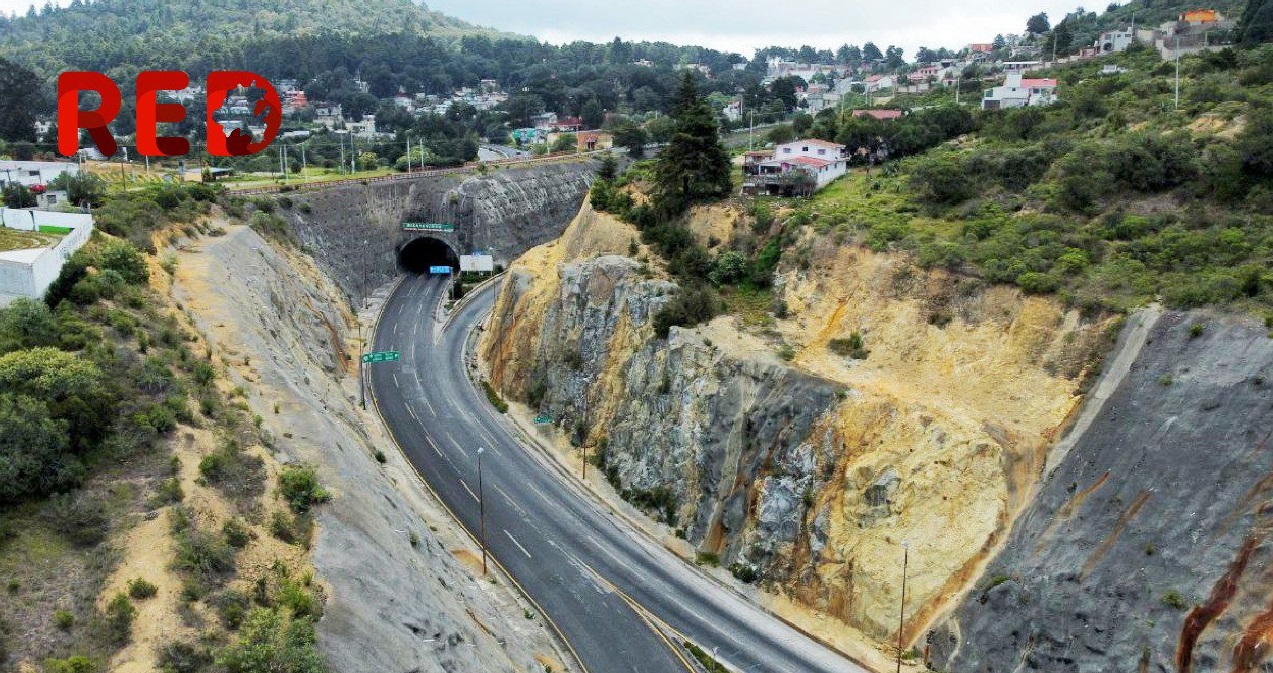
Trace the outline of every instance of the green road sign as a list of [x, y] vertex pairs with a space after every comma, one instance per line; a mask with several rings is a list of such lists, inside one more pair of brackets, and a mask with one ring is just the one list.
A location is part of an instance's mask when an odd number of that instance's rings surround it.
[[398, 361], [400, 358], [400, 352], [396, 351], [382, 351], [378, 352], [373, 352], [362, 354], [362, 363], [377, 363]]
[[455, 225], [446, 223], [429, 223], [405, 222], [401, 225], [404, 231], [446, 232], [455, 232]]
[[547, 425], [552, 423], [552, 419], [550, 416], [541, 414], [536, 416], [532, 421], [537, 425]]

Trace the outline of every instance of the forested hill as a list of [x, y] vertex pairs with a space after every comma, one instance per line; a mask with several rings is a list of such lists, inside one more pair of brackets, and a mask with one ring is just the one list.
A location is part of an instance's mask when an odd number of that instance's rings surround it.
[[194, 62], [225, 63], [240, 57], [243, 44], [275, 38], [325, 34], [350, 36], [395, 33], [436, 37], [449, 41], [469, 34], [514, 38], [518, 36], [477, 27], [406, 0], [201, 0], [75, 0], [65, 9], [47, 5], [37, 13], [33, 7], [26, 14], [10, 18], [0, 15], [0, 56], [14, 59], [47, 78], [67, 69], [90, 69], [108, 72], [124, 63], [130, 71], [147, 68], [183, 68]]

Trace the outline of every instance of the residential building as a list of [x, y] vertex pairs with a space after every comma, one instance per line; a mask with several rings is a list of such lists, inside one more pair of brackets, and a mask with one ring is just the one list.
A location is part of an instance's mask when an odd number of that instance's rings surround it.
[[798, 195], [808, 195], [846, 173], [849, 157], [846, 146], [817, 139], [801, 139], [792, 142], [778, 145], [768, 152], [749, 152], [744, 155], [744, 192], [787, 196]]
[[875, 74], [866, 78], [864, 82], [866, 93], [873, 93], [881, 90], [894, 88], [896, 85], [896, 79], [893, 75], [883, 74]]
[[722, 114], [725, 119], [732, 123], [740, 120], [742, 116], [741, 101], [734, 101], [726, 105], [722, 110]]
[[1125, 51], [1135, 40], [1135, 35], [1132, 29], [1128, 28], [1124, 28], [1101, 33], [1093, 46], [1102, 54], [1110, 54]]
[[1030, 70], [1037, 69], [1042, 67], [1042, 62], [1038, 61], [1010, 61], [1002, 63], [1003, 72], [1026, 72]]
[[0, 185], [19, 184], [29, 188], [40, 186], [46, 186], [59, 176], [63, 174], [77, 175], [79, 169], [78, 164], [71, 162], [8, 161], [0, 160]]
[[0, 208], [0, 226], [18, 230], [42, 233], [49, 243], [43, 247], [8, 250], [0, 249], [0, 308], [20, 297], [39, 299], [58, 277], [65, 262], [73, 253], [87, 243], [93, 232], [93, 217], [86, 214], [50, 212], [31, 209], [18, 209]]
[[986, 90], [983, 99], [983, 109], [1005, 109], [1049, 105], [1056, 102], [1057, 79], [1039, 79], [1023, 78], [1019, 71], [1007, 75], [1004, 85]]

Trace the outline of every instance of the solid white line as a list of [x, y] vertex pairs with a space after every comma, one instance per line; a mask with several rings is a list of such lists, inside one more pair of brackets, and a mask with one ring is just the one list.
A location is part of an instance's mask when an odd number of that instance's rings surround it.
[[397, 388], [401, 389], [401, 387], [396, 375], [396, 372], [391, 373], [395, 388]]
[[503, 529], [505, 533], [514, 544], [529, 558], [533, 558], [531, 554], [517, 541], [507, 529]]
[[542, 493], [542, 491], [532, 483], [528, 482], [527, 484], [531, 489], [535, 491], [544, 502], [549, 505], [554, 505], [554, 503]]
[[444, 435], [445, 433], [447, 438], [466, 458], [470, 458], [469, 457], [468, 451], [463, 448], [454, 438], [449, 432], [444, 430]]
[[510, 507], [516, 510], [523, 518], [526, 517], [526, 513], [505, 491], [496, 484], [492, 485], [504, 498]]
[[474, 493], [463, 479], [459, 479], [460, 482], [465, 489], [470, 495], [474, 500], [480, 502], [478, 496]]

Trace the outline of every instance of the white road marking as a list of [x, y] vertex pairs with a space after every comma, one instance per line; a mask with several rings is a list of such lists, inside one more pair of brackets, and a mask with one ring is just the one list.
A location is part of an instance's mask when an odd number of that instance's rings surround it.
[[449, 432], [444, 430], [444, 433], [449, 441], [467, 458], [469, 458], [469, 454], [454, 438]]
[[514, 508], [524, 519], [526, 516], [526, 512], [501, 488], [497, 484], [493, 484], [493, 486], [504, 498], [510, 507]]
[[465, 489], [475, 501], [480, 502], [480, 500], [478, 497], [471, 489], [463, 479], [459, 479], [460, 482]]
[[547, 504], [551, 506], [555, 504], [547, 496], [542, 493], [542, 491], [532, 483], [526, 484], [533, 490], [534, 490], [539, 497]]
[[505, 533], [514, 544], [529, 558], [533, 558], [531, 554], [517, 541], [507, 529], [503, 529]]
[[640, 574], [635, 568], [615, 554], [607, 547], [602, 544], [592, 536], [588, 535], [587, 539], [595, 545], [596, 547], [609, 556], [617, 563], [625, 568], [635, 576], [639, 576]]
[[392, 373], [392, 377], [394, 384], [395, 388], [397, 388], [401, 389], [401, 387], [395, 372]]

